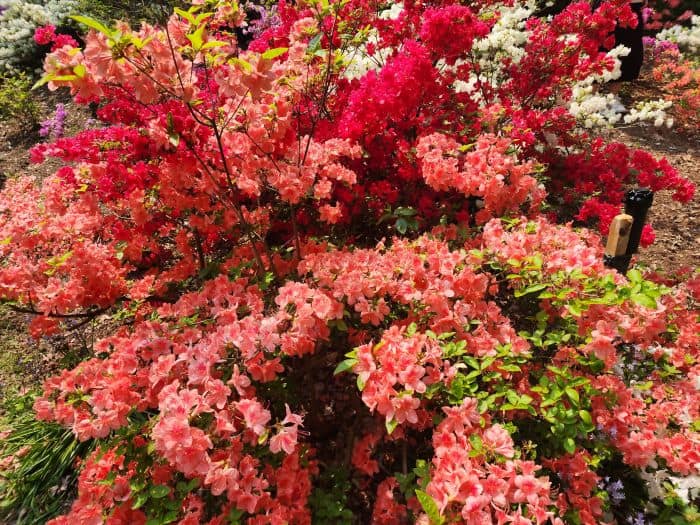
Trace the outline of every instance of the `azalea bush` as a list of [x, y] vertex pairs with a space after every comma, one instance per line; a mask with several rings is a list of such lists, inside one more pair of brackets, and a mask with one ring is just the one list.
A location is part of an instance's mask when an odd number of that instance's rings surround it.
[[70, 427], [80, 441], [100, 440], [81, 466], [77, 497], [69, 512], [51, 523], [597, 523], [648, 518], [662, 524], [698, 519], [685, 483], [700, 466], [699, 278], [677, 283], [631, 271], [626, 278], [603, 267], [599, 233], [554, 222], [572, 216], [604, 231], [631, 183], [671, 190], [680, 202], [691, 199], [695, 188], [663, 159], [588, 135], [564, 104], [580, 81], [613, 77], [619, 63], [606, 51], [615, 18], [627, 24], [632, 14], [624, 2], [605, 2], [594, 12], [587, 3], [573, 4], [550, 22], [530, 17], [531, 8], [496, 4], [387, 4], [342, 0], [278, 5], [253, 32], [244, 8], [233, 2], [202, 2], [187, 10], [177, 9], [165, 26], [108, 24], [76, 16], [88, 29], [83, 49], [54, 35], [41, 84], [70, 89], [77, 103], [97, 103], [100, 126], [33, 148], [33, 161], [59, 158], [65, 165], [41, 182], [24, 176], [10, 180], [0, 198], [0, 293], [15, 309], [33, 316], [30, 329], [36, 337], [66, 332], [98, 318], [118, 327], [94, 344], [94, 357], [48, 380], [34, 406], [38, 417]]
[[687, 22], [693, 15], [698, 13], [698, 7], [697, 0], [651, 0], [647, 5], [645, 16], [646, 20], [645, 27], [652, 31], [662, 29], [667, 29], [676, 27]]
[[700, 72], [698, 65], [700, 58], [697, 53], [700, 42], [698, 35], [700, 31], [700, 17], [695, 16], [693, 20], [693, 25], [690, 29], [683, 28], [675, 30], [662, 31], [654, 38], [645, 38], [645, 59], [650, 78], [662, 91], [664, 95], [664, 102], [670, 107], [669, 112], [673, 117], [678, 129], [693, 132], [697, 130], [700, 123]]

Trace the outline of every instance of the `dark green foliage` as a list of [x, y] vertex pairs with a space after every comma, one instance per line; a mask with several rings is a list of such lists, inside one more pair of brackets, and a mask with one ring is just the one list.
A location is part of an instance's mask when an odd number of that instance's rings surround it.
[[104, 21], [127, 20], [132, 23], [144, 21], [151, 23], [162, 22], [173, 12], [173, 7], [186, 7], [188, 2], [180, 0], [160, 0], [152, 2], [147, 0], [127, 0], [123, 1], [107, 0], [80, 0], [76, 12]]
[[5, 414], [1, 429], [12, 432], [0, 442], [0, 459], [19, 455], [6, 470], [0, 470], [0, 523], [14, 523], [18, 525], [40, 524], [64, 511], [76, 495], [76, 480], [78, 472], [75, 465], [76, 459], [86, 456], [93, 447], [93, 442], [79, 443], [70, 430], [56, 424], [36, 420], [32, 408], [34, 395], [24, 395], [7, 401], [4, 406]]
[[354, 514], [348, 507], [347, 496], [352, 489], [347, 470], [340, 468], [329, 468], [322, 473], [314, 490], [309, 499], [309, 503], [313, 514], [313, 524], [318, 525], [349, 525], [354, 523]]

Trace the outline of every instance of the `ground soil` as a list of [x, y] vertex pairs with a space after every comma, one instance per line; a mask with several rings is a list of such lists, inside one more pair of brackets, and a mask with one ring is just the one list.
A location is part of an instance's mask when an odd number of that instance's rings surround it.
[[42, 164], [34, 164], [30, 162], [29, 151], [34, 145], [45, 140], [39, 134], [40, 123], [54, 115], [57, 103], [62, 103], [67, 107], [68, 113], [65, 125], [65, 134], [70, 134], [80, 131], [89, 117], [89, 112], [83, 107], [74, 105], [67, 93], [53, 93], [45, 91], [35, 97], [41, 111], [35, 123], [20, 122], [16, 120], [0, 121], [0, 175], [3, 180], [8, 177], [24, 174], [33, 175], [40, 178], [54, 172], [60, 164], [56, 161], [49, 160]]

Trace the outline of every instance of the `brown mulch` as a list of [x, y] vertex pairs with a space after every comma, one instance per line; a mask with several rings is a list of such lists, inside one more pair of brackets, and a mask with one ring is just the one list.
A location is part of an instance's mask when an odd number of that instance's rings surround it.
[[656, 242], [648, 248], [641, 250], [636, 260], [654, 270], [669, 273], [673, 273], [684, 267], [695, 268], [700, 267], [700, 135], [694, 136], [680, 133], [673, 129], [669, 130], [643, 125], [626, 127], [621, 127], [605, 132], [604, 136], [624, 143], [632, 147], [642, 148], [658, 157], [666, 157], [673, 166], [684, 176], [690, 179], [698, 188], [692, 201], [686, 204], [682, 204], [672, 199], [672, 192], [666, 191], [656, 192], [647, 221], [653, 226], [656, 233]]

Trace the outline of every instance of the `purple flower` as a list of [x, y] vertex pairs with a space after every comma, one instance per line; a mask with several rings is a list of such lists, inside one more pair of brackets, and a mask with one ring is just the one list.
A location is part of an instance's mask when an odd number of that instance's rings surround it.
[[616, 480], [607, 485], [606, 489], [609, 495], [610, 499], [614, 505], [619, 505], [625, 499], [624, 488], [623, 484], [620, 480]]
[[255, 4], [251, 2], [247, 2], [245, 5], [246, 11], [257, 13], [258, 18], [249, 20], [248, 27], [243, 29], [243, 34], [250, 34], [257, 37], [267, 29], [278, 26], [281, 22], [276, 9], [276, 5], [268, 10], [263, 6]]
[[657, 58], [664, 53], [669, 51], [674, 52], [679, 52], [677, 44], [671, 41], [667, 40], [658, 40], [652, 37], [644, 37], [643, 40], [644, 47], [650, 51], [653, 58]]
[[634, 517], [628, 517], [627, 519], [627, 523], [631, 525], [651, 525], [645, 520], [645, 516], [642, 512], [638, 512]]
[[67, 114], [64, 104], [60, 103], [56, 105], [55, 113], [53, 117], [46, 120], [41, 123], [41, 127], [39, 131], [40, 136], [45, 138], [48, 137], [56, 139], [62, 137], [64, 133], [65, 122]]

